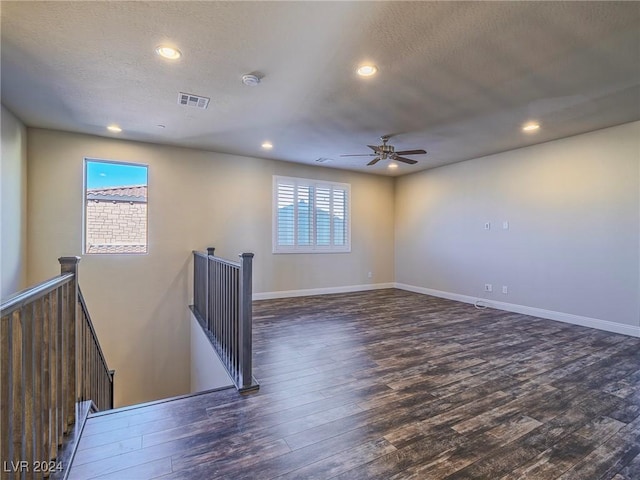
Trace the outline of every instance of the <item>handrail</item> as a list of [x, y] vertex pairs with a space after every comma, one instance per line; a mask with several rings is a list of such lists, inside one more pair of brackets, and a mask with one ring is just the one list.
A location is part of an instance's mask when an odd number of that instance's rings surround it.
[[215, 249], [210, 246], [206, 254], [194, 250], [194, 304], [192, 308], [195, 315], [209, 339], [222, 363], [239, 391], [243, 393], [257, 390], [259, 386], [252, 374], [252, 263], [253, 253], [242, 253], [240, 262], [234, 262], [214, 256]]
[[31, 302], [43, 297], [60, 286], [68, 282], [74, 275], [73, 273], [66, 273], [40, 283], [32, 287], [23, 290], [16, 293], [5, 300], [0, 305], [0, 315], [3, 316], [7, 315]]
[[[207, 253], [196, 251], [194, 249], [193, 254], [202, 258], [206, 258], [213, 257], [217, 263], [229, 265], [229, 266], [239, 268], [241, 267], [241, 262], [236, 262], [219, 257], [216, 256], [212, 253]], [[216, 250], [212, 248], [211, 250]]]

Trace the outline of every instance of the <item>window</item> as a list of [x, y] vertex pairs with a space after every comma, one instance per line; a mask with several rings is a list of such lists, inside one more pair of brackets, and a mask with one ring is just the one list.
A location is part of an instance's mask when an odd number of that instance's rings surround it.
[[90, 159], [85, 159], [84, 254], [147, 254], [147, 165], [141, 165]]
[[305, 179], [274, 176], [273, 239], [273, 253], [305, 253], [350, 252], [350, 184], [323, 182]]

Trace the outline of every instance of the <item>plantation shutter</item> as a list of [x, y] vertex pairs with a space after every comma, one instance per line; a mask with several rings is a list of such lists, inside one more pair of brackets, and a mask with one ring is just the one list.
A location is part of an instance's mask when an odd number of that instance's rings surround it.
[[341, 252], [350, 251], [349, 185], [294, 178], [275, 176], [274, 181], [274, 241], [273, 252], [278, 253], [300, 253]]

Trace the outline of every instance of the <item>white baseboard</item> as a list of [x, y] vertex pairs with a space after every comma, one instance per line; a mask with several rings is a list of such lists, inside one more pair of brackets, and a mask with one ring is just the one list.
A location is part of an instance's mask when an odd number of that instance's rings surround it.
[[252, 300], [259, 300], [283, 298], [320, 295], [340, 293], [346, 293], [362, 291], [395, 288], [395, 283], [379, 283], [375, 284], [353, 285], [346, 286], [308, 289], [253, 293]]
[[543, 309], [515, 304], [478, 298], [465, 295], [442, 291], [399, 283], [395, 283], [395, 288], [452, 300], [473, 304], [480, 300], [482, 304], [490, 308], [528, 315], [602, 330], [636, 337], [640, 337], [640, 326], [634, 326], [588, 317]]

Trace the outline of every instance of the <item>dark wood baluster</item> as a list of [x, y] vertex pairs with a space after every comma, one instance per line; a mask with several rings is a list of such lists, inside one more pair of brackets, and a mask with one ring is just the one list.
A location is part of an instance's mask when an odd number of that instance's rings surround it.
[[2, 316], [0, 323], [0, 362], [1, 366], [0, 375], [0, 424], [6, 434], [0, 435], [0, 458], [9, 461], [13, 459], [11, 451], [11, 424], [10, 420], [11, 416], [11, 398], [12, 370], [11, 361], [12, 357], [10, 325], [12, 321], [12, 314]]
[[226, 273], [228, 268], [226, 264], [222, 264], [221, 267], [222, 273], [221, 282], [221, 286], [223, 301], [222, 305], [223, 307], [222, 316], [223, 326], [224, 326], [222, 334], [223, 334], [222, 339], [225, 362], [228, 369], [230, 367], [229, 356], [229, 344], [228, 346], [229, 327], [227, 313], [227, 304], [228, 286], [226, 280]]
[[233, 285], [234, 296], [233, 303], [234, 333], [234, 341], [235, 359], [235, 363], [234, 367], [237, 377], [240, 367], [240, 355], [239, 332], [239, 307], [238, 309], [240, 295], [239, 288], [239, 275], [240, 271], [237, 267], [235, 270], [234, 268]]
[[23, 318], [22, 352], [23, 374], [22, 378], [23, 386], [23, 409], [24, 409], [22, 430], [23, 442], [23, 453], [22, 460], [26, 460], [32, 466], [35, 459], [34, 454], [34, 379], [33, 350], [33, 326], [34, 322], [33, 313], [33, 304], [28, 304], [21, 309]]
[[214, 335], [214, 337], [217, 341], [219, 334], [219, 327], [218, 304], [218, 264], [212, 261], [211, 266], [212, 273], [210, 287], [212, 295], [212, 326], [211, 331]]
[[57, 457], [58, 427], [58, 392], [57, 394], [58, 371], [58, 304], [61, 291], [57, 290], [50, 295], [50, 320], [49, 335], [50, 341], [49, 345], [50, 355], [49, 365], [50, 369], [49, 381], [50, 389], [50, 430], [49, 434], [50, 441], [49, 445], [51, 458]]
[[22, 339], [23, 335], [23, 320], [21, 310], [17, 310], [13, 313], [10, 331], [11, 336], [12, 352], [11, 364], [12, 392], [11, 407], [12, 411], [11, 420], [11, 440], [12, 445], [11, 460], [20, 460], [24, 459], [22, 431], [23, 426], [24, 404], [23, 393], [24, 383], [23, 378], [22, 351], [23, 343]]
[[231, 328], [232, 330], [231, 335], [232, 367], [235, 376], [237, 375], [238, 367], [237, 334], [236, 318], [235, 309], [235, 303], [237, 292], [235, 282], [237, 268], [233, 268], [231, 276], [229, 280], [231, 288], [231, 295], [230, 302], [231, 310], [230, 314], [231, 320]]
[[115, 378], [115, 370], [110, 370], [109, 373], [110, 378], [109, 381], [109, 408], [113, 408], [115, 407], [114, 400]]
[[67, 335], [68, 364], [67, 389], [67, 395], [66, 399], [67, 405], [67, 431], [69, 431], [69, 427], [75, 424], [75, 407], [77, 399], [76, 388], [76, 318], [78, 294], [76, 284], [76, 277], [69, 283], [67, 311], [67, 327], [66, 331]]
[[85, 323], [81, 308], [78, 303], [77, 308], [77, 316], [78, 322], [76, 330], [76, 391], [77, 401], [80, 402], [84, 401], [84, 374], [85, 370], [84, 357], [84, 328]]
[[[32, 360], [34, 372], [33, 387], [33, 423], [34, 451], [33, 455], [35, 461], [44, 461], [48, 460], [43, 452], [43, 448], [42, 401], [43, 341], [43, 308], [44, 298], [36, 300], [33, 304], [33, 355]], [[42, 478], [41, 472], [38, 472], [37, 478]]]
[[[60, 308], [61, 308], [60, 325], [61, 331], [60, 346], [61, 381], [60, 388], [61, 394], [60, 401], [61, 423], [61, 427], [63, 435], [67, 433], [67, 403], [69, 370], [68, 365], [68, 334], [67, 330], [68, 326], [68, 307], [69, 287], [66, 283], [63, 287], [63, 293]], [[63, 439], [62, 436], [59, 440], [59, 445], [62, 445]]]
[[90, 365], [89, 363], [91, 374], [91, 386], [90, 397], [95, 399], [96, 381], [95, 369], [96, 359], [96, 355], [95, 342], [92, 338], [91, 347], [91, 352]]
[[56, 428], [55, 427], [56, 436], [55, 440], [56, 446], [56, 453], [58, 446], [62, 444], [63, 434], [63, 420], [64, 416], [63, 397], [63, 385], [62, 358], [64, 354], [62, 341], [64, 293], [64, 286], [58, 290], [58, 296], [56, 302], [56, 307], [55, 336], [55, 375], [54, 384]]
[[53, 293], [49, 293], [43, 298], [42, 313], [43, 317], [42, 328], [42, 423], [43, 427], [42, 438], [42, 444], [43, 460], [52, 460], [51, 451], [51, 370], [50, 364], [51, 352], [50, 340], [51, 338], [51, 319], [52, 297]]
[[222, 266], [219, 262], [216, 265], [217, 274], [216, 285], [217, 296], [218, 294], [217, 303], [217, 314], [218, 324], [217, 337], [219, 341], [222, 353], [224, 351], [224, 342], [223, 338], [224, 330], [224, 326], [222, 314], [222, 303], [223, 299], [222, 292]]

